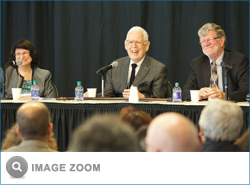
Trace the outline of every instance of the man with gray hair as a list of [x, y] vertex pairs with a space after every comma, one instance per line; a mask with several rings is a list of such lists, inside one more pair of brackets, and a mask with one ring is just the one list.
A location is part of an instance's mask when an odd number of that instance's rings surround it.
[[[238, 52], [231, 50], [225, 49], [226, 41], [226, 36], [223, 29], [220, 26], [213, 23], [207, 23], [200, 28], [198, 32], [201, 47], [204, 54], [196, 58], [191, 61], [191, 71], [187, 81], [183, 88], [183, 100], [190, 101], [190, 90], [199, 90], [199, 99], [201, 100], [210, 98], [213, 99], [225, 99], [224, 79], [223, 75], [225, 71], [224, 67], [215, 65], [216, 61], [222, 61], [233, 67], [228, 74], [228, 98], [232, 100], [239, 101], [246, 101], [246, 96], [249, 91], [249, 59], [244, 55]], [[211, 82], [210, 79], [213, 70], [217, 75], [215, 79], [217, 83], [217, 88], [209, 88]]]
[[171, 97], [170, 89], [168, 89], [167, 71], [167, 67], [162, 63], [145, 54], [149, 49], [150, 43], [147, 32], [143, 28], [136, 26], [130, 29], [127, 34], [126, 40], [124, 41], [125, 49], [127, 50], [128, 56], [123, 58], [117, 59], [118, 66], [107, 72], [105, 84], [105, 96], [112, 97], [120, 97], [129, 98], [130, 90], [130, 86], [137, 86], [139, 98], [164, 98]]
[[56, 150], [52, 150], [48, 145], [49, 139], [51, 135], [51, 133], [53, 129], [53, 125], [50, 121], [50, 113], [46, 105], [40, 102], [35, 101], [31, 101], [24, 104], [20, 106], [17, 112], [16, 120], [17, 122], [17, 132], [18, 136], [22, 139], [22, 143], [17, 146], [12, 147], [2, 152], [57, 152]]
[[240, 135], [241, 130], [243, 126], [243, 112], [241, 108], [235, 103], [229, 101], [221, 100], [213, 100], [208, 102], [210, 103], [202, 110], [201, 115], [199, 120], [200, 130], [199, 134], [203, 142], [201, 151], [206, 152], [226, 152], [241, 151], [241, 149], [237, 146], [233, 144]]
[[147, 147], [147, 152], [198, 152], [200, 149], [200, 143], [198, 135], [198, 131], [194, 123], [184, 116], [178, 113], [171, 112], [169, 113], [164, 113], [159, 115], [152, 120], [147, 130], [146, 139], [145, 139]]

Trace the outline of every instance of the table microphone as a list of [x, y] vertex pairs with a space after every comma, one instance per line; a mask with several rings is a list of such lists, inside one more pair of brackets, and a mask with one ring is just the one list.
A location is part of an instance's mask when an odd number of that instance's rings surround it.
[[229, 69], [232, 69], [234, 67], [224, 62], [223, 63], [221, 59], [216, 61], [216, 65], [219, 65], [225, 67]]
[[23, 63], [21, 59], [17, 59], [19, 60], [9, 62], [9, 64], [15, 65], [20, 66], [18, 65], [22, 65], [22, 63]]
[[95, 72], [98, 74], [104, 73], [105, 72], [112, 68], [117, 67], [118, 66], [118, 62], [116, 61], [113, 62], [109, 65], [102, 68]]

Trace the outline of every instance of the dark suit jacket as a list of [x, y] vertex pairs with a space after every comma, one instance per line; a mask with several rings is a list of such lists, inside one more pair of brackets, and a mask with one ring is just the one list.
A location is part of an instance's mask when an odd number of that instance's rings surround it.
[[[224, 49], [224, 53], [223, 62], [233, 66], [233, 69], [229, 70], [228, 77], [228, 96], [230, 100], [241, 101], [246, 101], [246, 96], [249, 91], [249, 59], [244, 55], [236, 51]], [[198, 90], [204, 87], [209, 87], [210, 83], [211, 71], [209, 59], [205, 54], [196, 58], [191, 61], [191, 72], [186, 83], [183, 88], [183, 100], [188, 101], [190, 100], [190, 90]], [[224, 72], [225, 70], [223, 66], [222, 70], [223, 80], [223, 92], [224, 90]]]
[[[167, 98], [169, 89], [168, 90], [167, 70], [166, 66], [160, 62], [146, 55], [144, 61], [143, 61], [139, 70], [132, 85], [137, 86], [139, 92], [145, 95], [146, 98]], [[130, 57], [126, 57], [115, 60], [119, 63], [117, 67], [112, 69], [107, 72], [105, 83], [105, 96], [110, 97], [123, 97], [122, 93], [127, 87], [127, 77], [130, 61]]]
[[201, 152], [241, 152], [245, 151], [243, 150], [238, 146], [233, 144], [233, 142], [221, 141], [215, 141], [211, 140], [208, 138], [205, 139], [207, 140], [203, 143], [202, 144]]

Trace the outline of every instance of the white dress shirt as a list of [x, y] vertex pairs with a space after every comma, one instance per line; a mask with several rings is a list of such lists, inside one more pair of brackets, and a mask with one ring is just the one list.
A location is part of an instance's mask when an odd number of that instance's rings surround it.
[[[127, 80], [127, 87], [128, 85], [130, 80], [132, 69], [132, 63], [133, 65], [134, 63], [131, 59], [130, 62], [130, 63], [128, 71]], [[144, 58], [137, 63], [136, 62], [135, 64], [137, 64], [137, 67], [135, 69], [135, 78], [137, 74], [143, 61], [145, 57], [144, 55]]]

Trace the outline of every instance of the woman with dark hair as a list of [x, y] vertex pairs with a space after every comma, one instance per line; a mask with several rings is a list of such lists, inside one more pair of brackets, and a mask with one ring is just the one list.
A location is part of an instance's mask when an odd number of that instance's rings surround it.
[[11, 88], [22, 88], [21, 97], [30, 98], [31, 94], [31, 87], [33, 84], [33, 80], [36, 80], [39, 87], [40, 93], [40, 97], [54, 98], [55, 96], [51, 82], [51, 75], [50, 71], [38, 68], [39, 60], [39, 55], [34, 45], [29, 41], [25, 39], [21, 39], [16, 42], [12, 47], [9, 59], [10, 62], [18, 60], [22, 60], [22, 64], [18, 66], [16, 65], [12, 65], [8, 66], [5, 70], [5, 98], [12, 98], [12, 93]]

